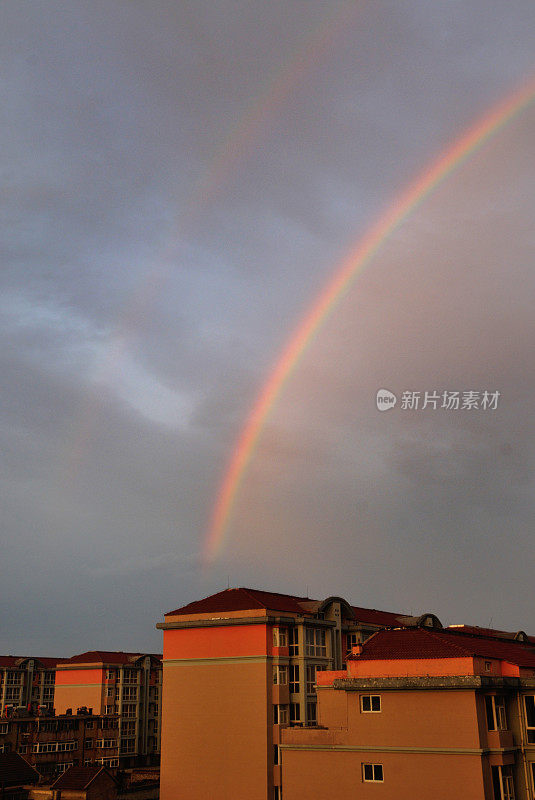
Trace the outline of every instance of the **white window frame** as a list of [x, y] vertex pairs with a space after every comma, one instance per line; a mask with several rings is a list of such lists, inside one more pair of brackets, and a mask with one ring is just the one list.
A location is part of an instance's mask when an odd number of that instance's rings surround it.
[[275, 665], [273, 668], [273, 685], [287, 685], [288, 681], [288, 666], [284, 665]]
[[[360, 695], [360, 707], [361, 713], [381, 713], [382, 707], [381, 695], [370, 694]], [[379, 708], [373, 708], [374, 704], [377, 705], [377, 700], [378, 701]]]
[[288, 633], [287, 628], [283, 627], [273, 627], [273, 647], [288, 647]]

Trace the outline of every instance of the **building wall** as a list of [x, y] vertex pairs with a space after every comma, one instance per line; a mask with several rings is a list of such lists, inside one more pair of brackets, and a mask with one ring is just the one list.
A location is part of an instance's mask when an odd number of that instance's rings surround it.
[[75, 712], [78, 707], [84, 706], [93, 708], [95, 715], [104, 713], [103, 701], [104, 670], [100, 668], [61, 668], [56, 671], [55, 698], [55, 708], [57, 714], [64, 714], [69, 707]]
[[215, 797], [254, 800], [271, 800], [272, 787], [268, 767], [273, 762], [272, 671], [266, 652], [267, 633], [265, 625], [224, 628], [169, 630], [164, 633], [164, 700], [162, 726], [161, 800], [176, 800], [183, 797], [189, 800], [211, 800]]
[[[345, 797], [357, 797], [362, 800], [450, 800], [457, 797], [466, 800], [481, 800], [485, 798], [480, 756], [394, 753], [390, 752], [372, 753], [365, 751], [300, 750], [282, 749], [283, 786], [283, 800], [340, 800]], [[379, 763], [383, 765], [383, 783], [364, 783], [362, 775], [363, 763]]]

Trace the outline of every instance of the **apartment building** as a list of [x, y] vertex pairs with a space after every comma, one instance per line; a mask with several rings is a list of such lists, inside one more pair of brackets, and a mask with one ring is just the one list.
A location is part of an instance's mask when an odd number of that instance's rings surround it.
[[159, 763], [162, 686], [162, 670], [161, 655], [100, 651], [89, 651], [65, 660], [57, 666], [55, 689], [55, 708], [58, 713], [63, 714], [82, 706], [90, 707], [95, 715], [102, 716], [116, 715], [118, 720], [119, 740], [119, 765], [123, 768], [141, 764], [148, 765]]
[[95, 716], [89, 713], [88, 709], [81, 708], [77, 714], [68, 714], [56, 716], [51, 712], [45, 712], [41, 709], [37, 715], [18, 710], [11, 712], [0, 720], [0, 753], [17, 753], [36, 769], [43, 778], [52, 778], [63, 772], [72, 766], [86, 766], [94, 764], [115, 768], [119, 767], [119, 735], [118, 716]]
[[352, 606], [342, 597], [330, 597], [322, 601], [243, 588], [226, 590], [168, 613], [164, 621], [156, 626], [164, 631], [164, 693], [162, 726], [161, 799], [168, 800], [186, 797], [190, 800], [211, 800], [214, 796], [266, 800], [280, 797], [282, 781], [280, 757], [281, 732], [285, 726], [317, 725], [316, 677], [324, 670], [341, 670], [351, 649], [382, 628], [412, 624], [412, 618], [403, 615]]
[[284, 800], [335, 800], [347, 796], [404, 800], [449, 800], [452, 796], [472, 800], [531, 800], [535, 795], [535, 651], [532, 638], [521, 631], [511, 634], [461, 626], [442, 629], [436, 617], [432, 625], [381, 631], [353, 650], [344, 670], [320, 672], [317, 679], [318, 726], [299, 729], [287, 727], [280, 733], [280, 755]]
[[28, 707], [32, 704], [35, 708], [39, 706], [51, 709], [54, 707], [55, 679], [56, 666], [63, 659], [8, 656], [0, 656], [0, 714], [4, 714], [6, 708]]

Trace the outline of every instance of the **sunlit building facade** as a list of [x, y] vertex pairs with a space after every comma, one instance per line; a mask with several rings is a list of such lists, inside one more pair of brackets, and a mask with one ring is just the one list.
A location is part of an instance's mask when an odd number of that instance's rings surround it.
[[164, 694], [162, 723], [161, 799], [169, 800], [187, 796], [189, 800], [208, 800], [214, 797], [270, 800], [280, 797], [282, 781], [280, 755], [281, 732], [287, 726], [317, 726], [317, 674], [328, 669], [342, 669], [352, 648], [383, 627], [405, 624], [408, 618], [403, 615], [355, 607], [339, 596], [322, 601], [243, 588], [227, 590], [166, 614], [165, 621], [156, 626], [164, 630]]

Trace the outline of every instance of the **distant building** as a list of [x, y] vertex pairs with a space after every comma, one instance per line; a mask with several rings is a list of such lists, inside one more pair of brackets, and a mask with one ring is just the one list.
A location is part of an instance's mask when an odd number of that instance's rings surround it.
[[63, 659], [53, 658], [22, 657], [14, 656], [0, 656], [0, 714], [3, 714], [6, 707], [11, 708], [23, 707], [27, 709], [31, 705], [36, 708], [40, 706], [52, 709], [54, 705], [55, 673], [56, 666]]
[[117, 715], [119, 730], [119, 754], [103, 752], [98, 762], [106, 766], [116, 766], [117, 757], [121, 768], [142, 765], [159, 764], [162, 685], [162, 670], [161, 655], [99, 651], [90, 651], [65, 660], [57, 667], [55, 689], [55, 708], [59, 714], [84, 706], [92, 708], [93, 713], [99, 716]]
[[0, 718], [0, 752], [18, 754], [34, 767], [44, 779], [51, 779], [73, 766], [85, 766], [93, 764], [100, 764], [115, 768], [119, 767], [119, 728], [117, 715], [97, 716], [88, 713], [87, 709], [81, 708], [79, 714], [71, 714], [56, 716], [51, 712], [34, 715], [21, 711], [7, 712], [7, 716]]
[[531, 800], [535, 794], [535, 651], [532, 638], [522, 632], [511, 634], [461, 626], [445, 629], [436, 626], [379, 631], [348, 657], [346, 670], [323, 672], [318, 675], [318, 726], [300, 729], [287, 727], [280, 735], [280, 756], [285, 800], [333, 800], [353, 796], [391, 800], [449, 800], [453, 797], [476, 800]]
[[[322, 601], [243, 588], [229, 589], [166, 614], [164, 622], [156, 626], [164, 631], [164, 687], [162, 737], [161, 800], [211, 800], [215, 797], [249, 800], [271, 800], [279, 797], [282, 780], [279, 748], [282, 730], [287, 726], [315, 726], [317, 722], [316, 681], [322, 670], [343, 670], [350, 649], [381, 628], [409, 624], [409, 618], [403, 615], [352, 606], [341, 597], [330, 597]], [[430, 614], [428, 625], [435, 619]]]

